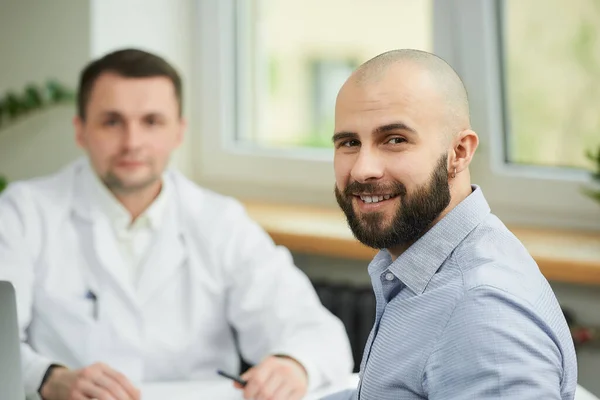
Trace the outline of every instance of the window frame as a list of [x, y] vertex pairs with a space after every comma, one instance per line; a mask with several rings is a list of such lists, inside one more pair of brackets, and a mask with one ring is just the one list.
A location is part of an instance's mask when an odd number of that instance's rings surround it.
[[[502, 0], [433, 0], [434, 52], [450, 63], [462, 77], [469, 93], [473, 129], [479, 134], [480, 145], [471, 165], [472, 182], [481, 186], [494, 213], [509, 224], [594, 229], [600, 229], [600, 206], [581, 193], [581, 186], [592, 181], [588, 172], [566, 169], [506, 164], [502, 78], [500, 61], [499, 12]], [[236, 125], [239, 120], [230, 116], [236, 112], [235, 99], [236, 82], [244, 81], [236, 72], [231, 60], [238, 61], [234, 37], [242, 31], [248, 33], [248, 27], [235, 25], [235, 0], [197, 0], [197, 47], [194, 52], [194, 75], [198, 77], [192, 95], [199, 115], [194, 117], [196, 134], [192, 145], [198, 155], [193, 161], [193, 177], [202, 185], [225, 194], [248, 199], [324, 205], [334, 205], [333, 186], [335, 181], [333, 169], [333, 149], [298, 150], [255, 150], [233, 145], [234, 132], [245, 128]], [[249, 87], [238, 87], [240, 96], [248, 96]], [[248, 68], [252, 74], [255, 68]]]
[[480, 139], [480, 144], [470, 169], [473, 183], [481, 186], [493, 211], [509, 224], [600, 230], [600, 206], [581, 193], [581, 188], [592, 182], [590, 172], [570, 168], [548, 167], [507, 163], [506, 129], [507, 121], [504, 106], [503, 70], [501, 62], [501, 17], [504, 0], [452, 0], [446, 4], [453, 9], [455, 31], [451, 35], [453, 43], [452, 52], [446, 58], [456, 69], [464, 81], [469, 94], [472, 124]]
[[[195, 177], [208, 186], [233, 195], [245, 197], [261, 197], [259, 189], [269, 198], [277, 191], [286, 190], [292, 193], [300, 194], [299, 201], [306, 197], [300, 193], [305, 189], [313, 192], [331, 194], [333, 186], [332, 150], [325, 149], [307, 150], [267, 150], [247, 149], [237, 143], [234, 147], [235, 130], [245, 128], [236, 126], [236, 119], [228, 116], [236, 114], [235, 93], [235, 82], [245, 81], [238, 76], [231, 60], [237, 60], [235, 41], [236, 30], [233, 23], [235, 16], [235, 0], [197, 0], [198, 5], [197, 28], [198, 46], [195, 59], [195, 71], [198, 75], [197, 86], [193, 89], [199, 114], [198, 122], [195, 127], [199, 133], [200, 145], [193, 144], [198, 150], [199, 157], [194, 161], [193, 172]], [[238, 87], [239, 96], [247, 96], [248, 87]], [[241, 110], [243, 114], [249, 110]]]

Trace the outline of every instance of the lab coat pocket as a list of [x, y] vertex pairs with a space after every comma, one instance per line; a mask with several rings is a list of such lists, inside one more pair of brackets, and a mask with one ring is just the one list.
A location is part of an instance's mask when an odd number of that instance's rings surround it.
[[85, 295], [61, 294], [50, 293], [43, 291], [36, 293], [35, 306], [35, 320], [42, 324], [36, 335], [42, 343], [36, 343], [38, 347], [49, 347], [50, 354], [64, 354], [77, 365], [88, 365], [92, 357], [92, 351], [97, 340], [95, 332], [97, 323], [94, 317], [97, 305], [94, 300]]

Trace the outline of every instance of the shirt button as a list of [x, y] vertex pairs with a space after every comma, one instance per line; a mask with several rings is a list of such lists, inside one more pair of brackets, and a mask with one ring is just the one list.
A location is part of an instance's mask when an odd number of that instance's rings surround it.
[[391, 281], [394, 280], [395, 277], [393, 273], [389, 272], [387, 274], [386, 272], [385, 278], [387, 281]]

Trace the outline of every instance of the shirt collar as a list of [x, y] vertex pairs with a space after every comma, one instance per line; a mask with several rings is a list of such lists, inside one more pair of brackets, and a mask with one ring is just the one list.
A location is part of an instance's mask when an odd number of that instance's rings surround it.
[[380, 274], [387, 270], [391, 272], [410, 289], [417, 294], [422, 294], [433, 276], [452, 252], [459, 244], [490, 212], [490, 208], [479, 186], [472, 184], [472, 193], [454, 208], [392, 263], [391, 256], [387, 250], [383, 250], [378, 253], [369, 266], [369, 275]]
[[[129, 212], [105, 185], [89, 164], [91, 178], [89, 184], [90, 198], [103, 214], [107, 215], [114, 227], [123, 228], [127, 228], [132, 225], [131, 216]], [[162, 221], [170, 191], [170, 185], [166, 176], [163, 176], [161, 190], [156, 198], [144, 212], [136, 219], [135, 224], [145, 224], [153, 229], [158, 229]]]

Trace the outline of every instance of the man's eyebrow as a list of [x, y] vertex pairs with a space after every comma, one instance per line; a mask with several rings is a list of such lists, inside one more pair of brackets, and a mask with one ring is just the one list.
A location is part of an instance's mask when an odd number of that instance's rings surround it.
[[387, 133], [391, 131], [395, 131], [400, 130], [409, 132], [417, 135], [417, 131], [402, 122], [394, 122], [396, 123], [387, 124], [379, 127], [375, 129], [374, 133], [377, 134]]
[[165, 119], [167, 116], [163, 112], [157, 111], [151, 111], [146, 113], [142, 116], [147, 117], [152, 117], [161, 119]]
[[118, 111], [114, 110], [103, 110], [105, 111], [101, 111], [100, 114], [102, 116], [121, 116], [121, 115]]
[[338, 132], [333, 135], [332, 140], [334, 143], [340, 140], [347, 139], [358, 139], [358, 134], [353, 132], [343, 131], [342, 132]]
[[[104, 117], [120, 117], [124, 116], [120, 112], [116, 110], [112, 110], [108, 109], [109, 110], [104, 110], [100, 112], [100, 115]], [[146, 112], [141, 116], [145, 118], [147, 117], [164, 118], [167, 116], [162, 112], [157, 110], [156, 110], [153, 110]]]
[[[417, 135], [417, 131], [402, 122], [396, 122], [377, 127], [374, 131], [374, 134], [382, 134], [394, 131], [400, 130], [412, 133]], [[358, 134], [354, 132], [346, 131], [342, 131], [334, 134], [332, 140], [334, 143], [340, 140], [349, 139], [353, 139], [358, 140]]]

